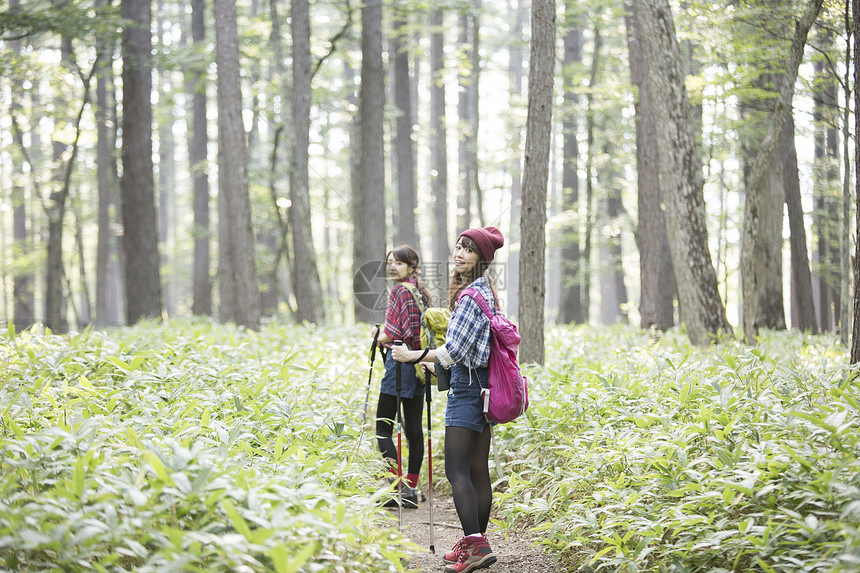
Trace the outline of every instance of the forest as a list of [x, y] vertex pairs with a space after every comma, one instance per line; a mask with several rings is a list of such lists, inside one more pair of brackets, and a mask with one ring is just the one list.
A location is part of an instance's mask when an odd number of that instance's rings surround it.
[[[528, 2], [511, 0], [501, 7], [466, 1], [428, 6], [406, 1], [377, 6], [335, 2], [126, 2], [13, 2], [0, 17], [3, 73], [0, 220], [2, 283], [0, 318], [21, 328], [40, 322], [54, 331], [131, 324], [143, 317], [209, 316], [256, 328], [262, 317], [318, 324], [379, 321], [377, 294], [385, 289], [378, 263], [393, 244], [410, 243], [420, 250], [425, 279], [443, 299], [453, 239], [468, 226], [497, 225], [507, 239], [496, 277], [508, 315], [519, 318], [527, 334], [549, 324], [627, 323], [660, 330], [684, 323], [695, 343], [734, 330], [752, 344], [759, 328], [850, 333], [853, 252], [852, 23], [848, 4], [832, 2], [646, 2], [574, 2], [553, 4], [543, 29], [535, 29]], [[550, 66], [528, 66], [535, 49]], [[550, 43], [533, 41], [535, 34], [549, 35]]]
[[[384, 368], [366, 359], [372, 326], [383, 322], [389, 290], [384, 261], [394, 245], [413, 245], [435, 306], [447, 306], [454, 244], [465, 228], [494, 226], [505, 236], [490, 271], [502, 309], [520, 328], [519, 360], [530, 380], [530, 410], [495, 434], [502, 457], [494, 458], [492, 532], [501, 539], [520, 533], [556, 568], [573, 571], [852, 571], [860, 564], [860, 404], [855, 373], [860, 357], [860, 188], [856, 75], [860, 1], [808, 0], [446, 0], [430, 3], [405, 0], [6, 0], [0, 6], [0, 469], [0, 568], [18, 571], [425, 571], [415, 543], [378, 504], [385, 470], [361, 411]], [[446, 397], [439, 391], [427, 419], [428, 435], [442, 434]], [[441, 447], [432, 457], [440, 502], [450, 498]], [[492, 567], [501, 573], [526, 570], [511, 556]]]

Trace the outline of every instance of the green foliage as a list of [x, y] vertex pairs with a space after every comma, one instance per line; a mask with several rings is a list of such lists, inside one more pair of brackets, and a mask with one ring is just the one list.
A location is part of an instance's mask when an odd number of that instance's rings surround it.
[[[258, 334], [199, 320], [63, 336], [9, 329], [0, 341], [0, 567], [14, 570], [123, 571], [401, 571], [410, 546], [395, 530], [391, 514], [377, 507], [379, 476], [385, 474], [369, 429], [360, 425], [368, 371], [367, 327], [318, 328], [269, 324]], [[529, 527], [571, 566], [596, 571], [848, 571], [860, 563], [860, 439], [857, 383], [836, 338], [766, 332], [753, 350], [729, 339], [706, 349], [691, 346], [681, 330], [655, 336], [630, 327], [592, 328], [556, 328], [548, 333], [547, 367], [530, 371], [531, 408], [519, 421], [496, 428], [505, 477], [496, 484], [493, 523], [500, 528]], [[435, 437], [441, 437], [442, 398], [433, 405]], [[437, 489], [447, 488], [440, 458], [436, 460]]]
[[54, 2], [38, 1], [27, 3], [26, 7], [20, 7], [0, 12], [0, 36], [4, 39], [19, 39], [45, 33], [59, 35], [66, 39], [83, 38], [95, 33], [115, 32], [120, 20], [117, 15], [117, 8], [109, 6], [94, 8], [91, 3], [69, 2]]
[[727, 341], [708, 349], [693, 349], [676, 331], [656, 340], [634, 329], [557, 329], [549, 334], [548, 367], [531, 372], [531, 406], [525, 422], [499, 433], [500, 448], [507, 453], [508, 488], [498, 497], [498, 525], [531, 525], [546, 545], [561, 552], [571, 565], [604, 571], [854, 571], [860, 561], [860, 447], [858, 393], [853, 370], [845, 365], [846, 353], [832, 337], [806, 337], [797, 333], [766, 333], [755, 350]]
[[408, 543], [390, 527], [391, 516], [377, 507], [377, 478], [384, 470], [370, 438], [360, 427], [367, 368], [366, 349], [339, 344], [344, 334], [357, 341], [359, 332], [270, 325], [258, 334], [202, 322], [162, 325], [149, 324], [105, 333], [89, 331], [64, 337], [10, 329], [0, 343], [0, 567], [20, 571], [54, 570], [75, 571], [399, 571]]

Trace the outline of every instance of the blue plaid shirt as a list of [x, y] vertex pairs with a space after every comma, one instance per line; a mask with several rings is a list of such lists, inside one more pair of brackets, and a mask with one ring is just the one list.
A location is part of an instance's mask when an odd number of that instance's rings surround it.
[[[454, 363], [458, 363], [470, 368], [485, 366], [488, 362], [490, 351], [490, 327], [489, 320], [475, 300], [470, 296], [461, 296], [453, 312], [446, 333], [446, 343], [437, 356], [441, 365], [447, 367]], [[488, 305], [491, 312], [495, 312], [495, 299], [487, 277], [480, 277], [468, 286], [481, 293]]]

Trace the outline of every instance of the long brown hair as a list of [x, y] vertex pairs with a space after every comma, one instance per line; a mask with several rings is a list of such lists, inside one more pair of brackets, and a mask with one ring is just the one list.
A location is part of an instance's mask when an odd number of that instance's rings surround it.
[[393, 255], [395, 260], [405, 263], [411, 268], [414, 269], [412, 273], [416, 280], [416, 285], [426, 308], [432, 305], [432, 296], [429, 290], [420, 278], [420, 273], [419, 264], [420, 260], [419, 255], [416, 249], [409, 245], [404, 243], [397, 246], [386, 254], [386, 262], [389, 256]]
[[487, 272], [489, 265], [483, 258], [478, 247], [476, 242], [467, 236], [462, 236], [458, 239], [462, 246], [471, 249], [479, 256], [477, 261], [468, 274], [461, 274], [455, 270], [452, 274], [448, 294], [448, 309], [453, 311], [455, 307], [461, 292], [473, 282], [482, 276], [486, 276], [488, 280], [494, 296], [494, 300], [497, 305], [498, 296], [494, 285], [492, 279]]

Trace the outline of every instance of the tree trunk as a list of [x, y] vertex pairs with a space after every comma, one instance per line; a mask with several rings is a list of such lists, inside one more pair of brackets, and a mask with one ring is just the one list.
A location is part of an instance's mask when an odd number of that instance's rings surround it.
[[[11, 197], [13, 213], [13, 236], [12, 257], [14, 262], [12, 322], [19, 331], [35, 324], [34, 275], [31, 264], [23, 265], [16, 262], [29, 256], [32, 246], [27, 227], [28, 211], [28, 197], [23, 181], [25, 171], [23, 167], [26, 151], [23, 132], [17, 120], [22, 115], [25, 92], [23, 79], [15, 76], [10, 83], [10, 114], [13, 127], [12, 132], [13, 142], [18, 149], [18, 153], [12, 153], [12, 182]], [[13, 40], [8, 43], [17, 57], [21, 52], [21, 43]], [[12, 0], [9, 5], [10, 9], [18, 9], [19, 0]], [[32, 164], [29, 170], [33, 171]]]
[[[289, 208], [284, 206], [277, 192], [278, 164], [279, 151], [282, 138], [288, 154], [288, 170], [293, 170], [295, 158], [294, 148], [296, 144], [293, 112], [282, 114], [282, 123], [275, 128], [270, 156], [269, 172], [270, 176], [269, 187], [272, 200], [272, 210], [279, 228], [278, 245], [271, 267], [271, 276], [268, 282], [273, 285], [280, 283], [290, 292], [282, 292], [282, 299], [290, 310], [290, 315], [295, 316], [292, 303], [295, 292], [295, 270], [290, 250], [290, 219]], [[270, 0], [270, 15], [272, 23], [271, 38], [275, 67], [280, 83], [282, 101], [293, 101], [292, 86], [292, 76], [286, 66], [287, 59], [282, 46], [281, 19], [278, 8], [279, 0]], [[286, 280], [278, 282], [278, 270], [284, 261]], [[264, 298], [269, 299], [271, 295], [267, 294]]]
[[431, 72], [430, 105], [431, 142], [430, 147], [431, 189], [434, 227], [432, 247], [433, 258], [432, 265], [425, 264], [425, 274], [424, 278], [434, 294], [435, 304], [447, 306], [446, 296], [449, 277], [447, 261], [450, 255], [448, 221], [448, 179], [446, 105], [444, 77], [445, 72], [444, 53], [444, 10], [438, 9], [431, 14]]
[[[164, 309], [167, 316], [174, 316], [176, 312], [177, 269], [174, 255], [171, 245], [175, 243], [175, 229], [176, 211], [175, 206], [176, 188], [176, 142], [173, 134], [174, 120], [177, 114], [173, 111], [173, 85], [170, 69], [158, 68], [156, 76], [158, 81], [157, 90], [159, 94], [161, 113], [157, 115], [159, 151], [158, 174], [158, 192], [157, 211], [159, 250], [161, 265]], [[170, 24], [165, 20], [164, 7], [164, 0], [159, 0], [157, 26], [159, 36], [158, 41], [163, 51], [165, 44], [163, 35]]]
[[413, 141], [413, 109], [411, 97], [410, 80], [409, 44], [406, 40], [407, 26], [406, 13], [400, 8], [395, 8], [394, 36], [392, 40], [393, 51], [394, 103], [396, 109], [394, 146], [393, 153], [396, 163], [396, 174], [398, 206], [398, 227], [395, 234], [397, 243], [405, 243], [420, 249], [416, 228], [415, 214], [417, 206]]
[[818, 328], [816, 319], [808, 254], [803, 208], [801, 202], [801, 192], [798, 171], [794, 123], [793, 118], [790, 114], [781, 136], [781, 150], [780, 154], [783, 158], [783, 180], [790, 232], [791, 288], [791, 315], [792, 327], [811, 334], [818, 334]]
[[625, 16], [627, 31], [629, 61], [632, 82], [638, 88], [638, 98], [635, 103], [636, 117], [636, 141], [638, 204], [638, 220], [637, 241], [640, 263], [640, 326], [644, 329], [666, 330], [674, 326], [674, 304], [675, 282], [660, 189], [658, 148], [652, 98], [639, 38], [641, 33], [632, 5], [628, 1]]
[[[836, 287], [839, 283], [837, 250], [838, 240], [838, 201], [835, 195], [838, 155], [838, 131], [831, 126], [836, 125], [837, 93], [836, 82], [826, 62], [814, 62], [816, 85], [821, 85], [820, 97], [815, 99], [813, 114], [815, 129], [814, 168], [814, 195], [813, 232], [816, 236], [813, 257], [817, 264], [816, 278], [813, 287], [817, 294], [819, 325], [820, 331], [834, 331], [836, 324], [835, 312], [838, 302], [838, 294]], [[833, 44], [832, 32], [825, 31], [823, 42], [825, 50]]]
[[594, 168], [595, 153], [595, 89], [602, 46], [602, 37], [600, 27], [596, 24], [593, 31], [594, 35], [593, 50], [589, 76], [589, 89], [586, 95], [586, 136], [587, 154], [585, 168], [586, 186], [583, 251], [580, 260], [580, 277], [582, 306], [584, 323], [588, 323], [590, 318], [591, 303], [592, 263], [592, 250], [594, 222], [594, 185], [596, 176]]
[[478, 158], [480, 113], [479, 112], [480, 74], [481, 70], [480, 33], [480, 18], [482, 7], [482, 0], [474, 0], [471, 19], [472, 28], [471, 33], [472, 40], [470, 50], [470, 81], [467, 95], [470, 138], [467, 147], [467, 153], [469, 165], [468, 171], [472, 179], [471, 186], [475, 194], [475, 209], [479, 225], [483, 227], [486, 223], [484, 214], [483, 197], [479, 176], [480, 170]]
[[[207, 99], [205, 75], [200, 66], [195, 65], [186, 70], [187, 78], [187, 91], [191, 103], [188, 147], [189, 161], [191, 170], [193, 190], [192, 206], [194, 222], [192, 233], [194, 244], [194, 252], [192, 286], [193, 295], [192, 314], [208, 316], [212, 314], [212, 287], [210, 274], [211, 250], [210, 208], [208, 170]], [[191, 0], [191, 28], [192, 40], [195, 50], [203, 50], [206, 39], [205, 12], [206, 8], [205, 0]]]
[[[601, 308], [602, 320], [603, 324], [628, 323], [627, 309], [628, 297], [622, 263], [623, 257], [620, 220], [624, 214], [620, 190], [614, 183], [619, 174], [615, 173], [610, 176], [609, 189], [604, 200], [604, 240], [601, 244], [606, 256], [601, 257], [602, 264], [601, 269], [603, 287], [601, 289]], [[603, 149], [608, 156], [612, 152], [608, 149]]]
[[[774, 182], [777, 167], [773, 158], [780, 141], [780, 134], [791, 112], [795, 81], [802, 58], [808, 32], [820, 10], [823, 0], [812, 0], [797, 23], [786, 63], [786, 71], [769, 127], [756, 155], [751, 171], [746, 199], [741, 254], [741, 268], [744, 308], [744, 335], [748, 344], [755, 344], [759, 327], [786, 328], [782, 311], [781, 265], [773, 260], [781, 261], [782, 227], [782, 208], [785, 198], [781, 180]], [[783, 193], [771, 192], [767, 186], [774, 186]]]
[[[511, 180], [510, 203], [510, 232], [508, 238], [507, 291], [508, 297], [506, 308], [507, 314], [512, 317], [519, 317], [519, 303], [520, 225], [522, 198], [522, 159], [520, 152], [522, 141], [522, 130], [518, 121], [510, 121], [507, 129], [511, 136], [510, 147], [513, 151], [509, 168]], [[524, 56], [522, 46], [527, 9], [523, 0], [514, 0], [513, 17], [510, 36], [513, 40], [509, 48], [509, 74], [511, 90], [509, 98], [511, 108], [516, 110], [521, 104], [523, 96]]]
[[241, 83], [239, 64], [238, 38], [235, 3], [230, 0], [215, 0], [216, 61], [218, 72], [218, 128], [219, 188], [223, 190], [222, 198], [226, 200], [223, 210], [218, 210], [226, 217], [219, 221], [219, 227], [226, 227], [228, 242], [221, 245], [220, 258], [229, 260], [232, 291], [232, 315], [236, 323], [254, 330], [259, 329], [260, 313], [260, 304], [254, 256], [255, 240], [252, 226], [247, 169], [247, 143], [242, 116]]
[[[860, 360], [860, 239], [855, 244], [853, 275], [854, 292], [853, 299], [853, 313], [852, 340], [850, 352], [850, 364], [857, 364]], [[854, 55], [860, 54], [860, 0], [851, 0], [853, 37], [854, 41]], [[854, 195], [855, 205], [855, 229], [860, 229], [860, 170], [855, 169]], [[854, 112], [854, 134], [860, 134], [860, 114]], [[854, 110], [860, 110], [860, 90], [854, 89]], [[856, 65], [853, 68], [853, 82], [854, 86], [860, 85], [860, 74]], [[854, 152], [854, 165], [860, 165], [860, 146], [855, 145]]]
[[310, 124], [311, 90], [310, 20], [308, 0], [292, 0], [293, 78], [292, 108], [294, 133], [293, 160], [290, 171], [291, 191], [290, 224], [292, 232], [295, 270], [293, 274], [296, 303], [296, 318], [298, 322], [324, 323], [322, 292], [312, 234], [309, 183], [308, 153]]
[[122, 150], [123, 174], [121, 185], [125, 259], [130, 263], [125, 266], [127, 323], [134, 324], [145, 317], [160, 318], [162, 311], [162, 295], [160, 278], [152, 154], [151, 55], [151, 5], [149, 1], [122, 0], [121, 15], [131, 23], [123, 30], [123, 127]]
[[[63, 258], [63, 224], [66, 210], [67, 190], [63, 183], [64, 179], [63, 158], [67, 149], [66, 144], [52, 136], [52, 156], [53, 160], [51, 190], [46, 207], [46, 213], [48, 221], [48, 231], [46, 265], [45, 304], [44, 324], [56, 332], [64, 332], [68, 330], [63, 293], [63, 281], [65, 277]], [[71, 55], [71, 42], [64, 37], [61, 41], [61, 59], [68, 64]], [[65, 103], [60, 99], [56, 99], [57, 109], [62, 109]], [[55, 132], [59, 133], [59, 125], [55, 123]]]
[[572, 0], [567, 0], [565, 7], [565, 14], [567, 29], [564, 40], [564, 113], [562, 117], [563, 146], [562, 187], [562, 211], [566, 213], [565, 222], [561, 229], [561, 289], [558, 322], [564, 324], [587, 322], [587, 314], [583, 308], [582, 291], [582, 255], [580, 251], [581, 229], [581, 219], [579, 215], [579, 147], [577, 139], [577, 120], [579, 96], [575, 89], [574, 70], [583, 63], [584, 30], [575, 12], [577, 8]]
[[518, 359], [524, 363], [544, 364], [544, 314], [546, 241], [545, 236], [547, 195], [555, 55], [555, 0], [534, 0], [532, 4], [530, 62], [528, 89], [529, 96], [523, 182], [523, 200], [521, 224], [522, 252], [519, 281], [520, 303], [520, 328], [523, 336]]
[[[850, 207], [851, 193], [850, 185], [851, 175], [851, 167], [849, 145], [850, 135], [850, 105], [844, 105], [842, 111], [843, 176], [842, 195], [842, 209], [840, 241], [840, 341], [844, 347], [849, 347], [849, 331], [848, 326], [851, 322], [851, 309], [849, 305], [849, 298], [851, 291], [850, 249], [851, 233]], [[851, 69], [853, 62], [850, 40], [846, 44], [845, 61], [845, 68], [842, 85], [846, 102], [850, 101], [852, 89], [858, 89], [851, 86]], [[845, 3], [845, 29], [847, 38], [851, 38], [851, 28], [848, 3]]]
[[473, 43], [470, 39], [470, 15], [465, 9], [458, 17], [458, 47], [460, 64], [458, 98], [458, 163], [457, 212], [457, 234], [472, 226], [472, 207], [471, 203], [473, 176], [472, 171], [473, 167], [470, 149], [474, 136], [472, 132], [473, 119], [471, 115], [472, 108], [470, 100], [472, 87], [475, 76], [475, 70], [471, 69]]
[[[118, 315], [115, 298], [111, 296], [112, 290], [110, 280], [115, 273], [116, 262], [115, 257], [115, 237], [112, 231], [111, 207], [115, 204], [115, 186], [118, 179], [113, 158], [113, 152], [115, 145], [114, 136], [109, 123], [109, 109], [114, 105], [109, 95], [113, 85], [111, 65], [112, 42], [101, 36], [96, 39], [96, 48], [99, 60], [96, 89], [96, 115], [97, 131], [96, 160], [98, 195], [96, 273], [95, 325], [101, 327], [118, 324]], [[96, 0], [96, 7], [103, 7], [108, 0]]]
[[362, 51], [361, 77], [359, 98], [360, 134], [358, 177], [358, 188], [354, 198], [353, 218], [354, 224], [354, 275], [353, 279], [355, 311], [356, 320], [362, 322], [381, 322], [385, 310], [384, 289], [384, 267], [386, 224], [384, 208], [384, 140], [383, 136], [384, 76], [382, 57], [382, 9], [380, 0], [371, 0], [362, 7], [361, 47]]
[[695, 345], [710, 342], [710, 336], [731, 332], [717, 287], [716, 276], [708, 248], [701, 165], [696, 149], [691, 107], [686, 93], [680, 51], [668, 0], [635, 0], [636, 18], [641, 27], [640, 41], [652, 97], [659, 150], [659, 176], [666, 212], [667, 232], [681, 308], [689, 337]]

